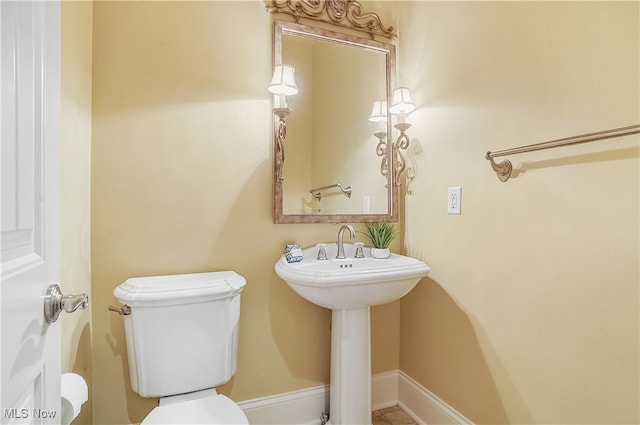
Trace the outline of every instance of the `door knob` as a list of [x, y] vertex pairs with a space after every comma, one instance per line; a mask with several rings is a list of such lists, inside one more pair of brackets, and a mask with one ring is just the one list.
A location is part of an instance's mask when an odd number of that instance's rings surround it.
[[48, 287], [44, 303], [44, 315], [47, 322], [52, 323], [56, 321], [62, 311], [69, 313], [71, 313], [79, 309], [87, 309], [89, 302], [87, 294], [69, 295], [62, 295], [60, 288], [57, 284], [53, 284]]

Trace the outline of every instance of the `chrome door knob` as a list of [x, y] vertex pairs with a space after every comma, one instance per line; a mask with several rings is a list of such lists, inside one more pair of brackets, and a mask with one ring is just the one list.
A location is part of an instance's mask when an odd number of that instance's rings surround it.
[[87, 294], [69, 295], [62, 295], [60, 288], [57, 284], [53, 284], [48, 287], [44, 303], [44, 315], [47, 322], [52, 323], [56, 321], [62, 311], [69, 313], [71, 313], [79, 309], [87, 309], [89, 302]]

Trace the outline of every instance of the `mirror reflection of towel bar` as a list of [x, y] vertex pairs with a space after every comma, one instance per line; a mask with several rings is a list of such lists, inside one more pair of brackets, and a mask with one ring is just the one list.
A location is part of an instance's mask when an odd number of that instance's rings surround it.
[[312, 189], [309, 191], [316, 199], [321, 200], [322, 195], [322, 191], [333, 188], [338, 188], [349, 198], [351, 198], [351, 193], [352, 191], [351, 186], [343, 186], [341, 182], [338, 182], [335, 184]]

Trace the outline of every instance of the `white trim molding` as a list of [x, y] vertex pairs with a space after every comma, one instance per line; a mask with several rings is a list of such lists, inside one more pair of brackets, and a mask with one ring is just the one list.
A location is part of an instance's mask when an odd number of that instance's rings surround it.
[[376, 374], [372, 376], [372, 409], [373, 411], [392, 406], [398, 405], [398, 390], [399, 370], [394, 370]]
[[[420, 424], [440, 424], [473, 425], [473, 423], [405, 373], [399, 370], [395, 370], [376, 374], [372, 376], [372, 408], [375, 410], [398, 405]], [[283, 424], [319, 425], [321, 421], [321, 414], [329, 410], [329, 384], [296, 391], [244, 401], [238, 403], [247, 416], [251, 424]]]
[[467, 425], [474, 425], [471, 421], [458, 412], [420, 384], [402, 371], [398, 371], [399, 376], [398, 383], [398, 405], [420, 424], [444, 424]]
[[247, 417], [250, 424], [262, 424], [287, 425], [291, 424], [310, 425], [319, 425], [321, 422], [321, 414], [328, 411], [329, 405], [329, 385], [324, 385], [291, 392], [244, 401], [238, 403], [239, 407], [243, 410]]

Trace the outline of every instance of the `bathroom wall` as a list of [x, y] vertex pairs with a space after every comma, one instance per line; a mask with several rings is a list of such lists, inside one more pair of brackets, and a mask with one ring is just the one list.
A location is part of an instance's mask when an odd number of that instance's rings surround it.
[[[261, 0], [235, 2], [95, 2], [93, 6], [93, 79], [91, 185], [93, 416], [94, 424], [137, 423], [157, 404], [155, 399], [144, 400], [130, 390], [122, 317], [108, 311], [108, 305], [118, 305], [111, 292], [128, 277], [232, 269], [246, 277], [248, 283], [242, 295], [238, 371], [233, 380], [218, 390], [238, 401], [321, 385], [329, 383], [330, 312], [299, 298], [274, 274], [273, 267], [286, 243], [299, 242], [304, 245], [336, 239], [338, 225], [276, 225], [272, 224], [272, 130], [271, 97], [266, 89], [272, 73], [272, 21]], [[372, 311], [374, 354], [372, 360], [374, 373], [399, 368], [399, 302]]]
[[[91, 117], [92, 12], [92, 2], [65, 2], [61, 2], [61, 235], [61, 287], [66, 294], [91, 293], [90, 203]], [[91, 340], [90, 309], [68, 315], [64, 314], [60, 317], [62, 329], [62, 372], [74, 372], [79, 374], [91, 385]], [[91, 402], [84, 404], [75, 424], [92, 424]]]
[[[399, 84], [411, 86], [418, 109], [410, 116], [412, 143], [422, 148], [413, 195], [406, 199], [406, 250], [431, 264], [432, 274], [401, 302], [401, 369], [475, 423], [639, 423], [639, 412], [639, 136], [634, 136], [509, 157], [519, 171], [506, 184], [499, 181], [484, 158], [485, 152], [574, 135], [640, 123], [639, 96], [639, 2], [397, 2], [390, 6], [399, 28]], [[446, 214], [447, 187], [462, 186], [461, 216]]]
[[[400, 328], [400, 302], [373, 309], [373, 368], [375, 373], [399, 367], [476, 423], [638, 423], [638, 415], [638, 215], [638, 137], [633, 137], [512, 157], [520, 174], [506, 184], [498, 181], [484, 158], [484, 152], [638, 122], [638, 3], [605, 2], [367, 2], [400, 32], [398, 84], [411, 86], [418, 110], [410, 116], [412, 143], [422, 148], [413, 195], [406, 199], [406, 250], [430, 263], [434, 271], [403, 302]], [[76, 292], [82, 292], [91, 266], [93, 339], [93, 418], [80, 423], [138, 423], [156, 402], [140, 398], [130, 390], [121, 318], [106, 309], [116, 303], [111, 290], [129, 276], [233, 269], [247, 277], [248, 284], [243, 294], [238, 374], [221, 391], [238, 401], [328, 383], [329, 313], [302, 300], [277, 278], [272, 267], [284, 243], [295, 241], [305, 244], [335, 240], [337, 225], [273, 225], [271, 219], [271, 103], [266, 87], [271, 73], [271, 25], [261, 0], [240, 2], [95, 2], [93, 8], [93, 116], [86, 117], [88, 89], [70, 92], [75, 74], [81, 84], [89, 65], [65, 52], [65, 46], [86, 51], [89, 32], [68, 11], [89, 6], [81, 2], [63, 3], [63, 131], [79, 131], [72, 146], [63, 139], [63, 173], [68, 189], [87, 182], [86, 159], [86, 125], [92, 118], [91, 175], [91, 217], [73, 215], [84, 209], [89, 195], [63, 197], [63, 233], [87, 237], [81, 223], [91, 222], [91, 265], [67, 253], [90, 251], [78, 242], [62, 251], [83, 270]], [[74, 347], [63, 354], [67, 369], [91, 367], [84, 353], [88, 321], [80, 321], [63, 331]], [[446, 215], [446, 187], [462, 185], [462, 216]]]

